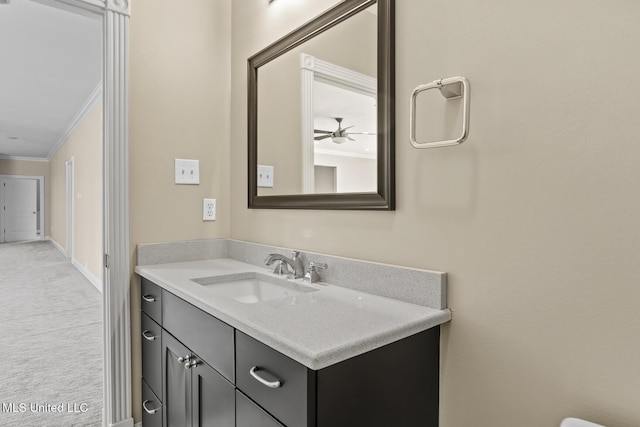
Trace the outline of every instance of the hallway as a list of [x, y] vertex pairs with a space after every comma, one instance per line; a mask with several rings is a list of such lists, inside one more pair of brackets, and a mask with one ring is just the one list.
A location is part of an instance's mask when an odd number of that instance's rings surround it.
[[0, 346], [3, 356], [0, 360], [0, 426], [101, 426], [103, 399], [102, 329], [102, 295], [69, 262], [49, 241], [0, 244]]

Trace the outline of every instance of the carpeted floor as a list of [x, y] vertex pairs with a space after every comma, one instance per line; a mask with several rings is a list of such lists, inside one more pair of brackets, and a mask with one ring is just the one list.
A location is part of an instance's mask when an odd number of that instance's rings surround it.
[[0, 244], [0, 426], [48, 427], [101, 426], [103, 399], [102, 328], [102, 295], [69, 262], [49, 241]]

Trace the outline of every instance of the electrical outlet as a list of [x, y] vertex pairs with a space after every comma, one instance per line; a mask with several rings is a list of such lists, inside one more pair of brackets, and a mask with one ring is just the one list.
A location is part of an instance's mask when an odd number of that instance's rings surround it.
[[214, 221], [216, 218], [216, 199], [204, 199], [203, 208], [203, 220], [208, 221]]
[[199, 160], [175, 159], [175, 184], [190, 184], [195, 185], [199, 184]]
[[258, 187], [267, 187], [271, 188], [274, 187], [274, 167], [265, 165], [258, 165]]

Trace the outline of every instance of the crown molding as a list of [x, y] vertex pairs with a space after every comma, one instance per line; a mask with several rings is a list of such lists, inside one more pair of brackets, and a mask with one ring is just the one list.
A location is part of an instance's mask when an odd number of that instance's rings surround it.
[[51, 159], [47, 158], [33, 157], [19, 156], [0, 155], [0, 160], [4, 159], [5, 160], [29, 161], [40, 162], [47, 162]]
[[80, 109], [69, 123], [63, 135], [58, 140], [47, 156], [47, 160], [50, 160], [64, 143], [70, 138], [73, 133], [83, 121], [95, 105], [102, 97], [103, 83], [101, 80], [91, 93]]

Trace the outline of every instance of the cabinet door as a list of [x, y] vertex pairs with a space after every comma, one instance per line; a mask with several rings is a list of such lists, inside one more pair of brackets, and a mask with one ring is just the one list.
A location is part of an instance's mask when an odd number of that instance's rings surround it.
[[235, 387], [216, 371], [205, 363], [201, 362], [197, 355], [195, 358], [197, 365], [191, 368], [192, 382], [192, 427], [235, 427]]
[[191, 427], [191, 371], [185, 368], [185, 361], [179, 361], [186, 356], [192, 356], [188, 349], [163, 329], [162, 334], [162, 344], [163, 390], [164, 427]]
[[240, 392], [241, 391], [236, 391], [236, 415], [237, 427], [285, 427], [277, 421]]

